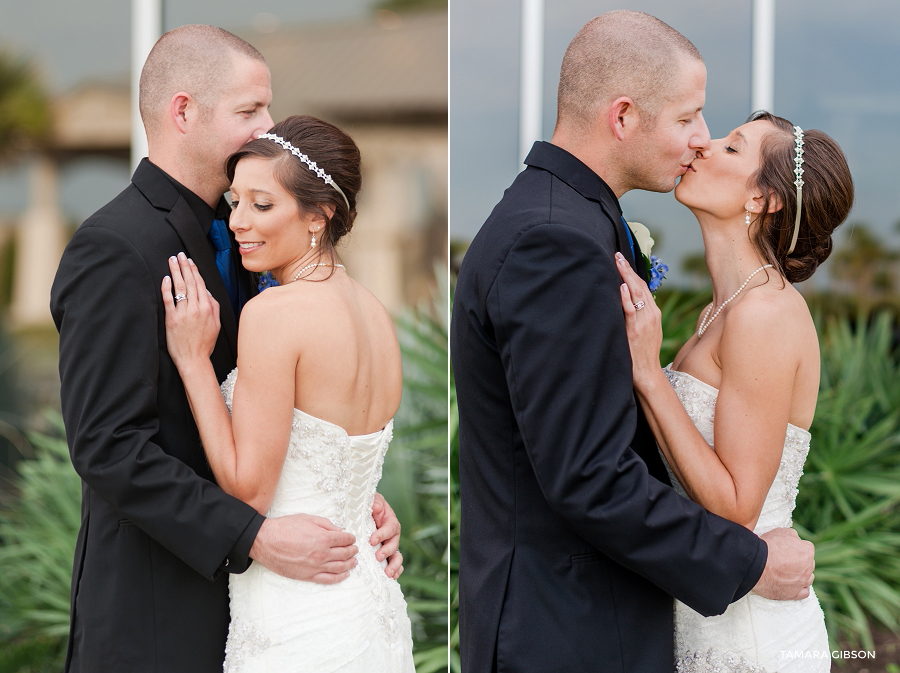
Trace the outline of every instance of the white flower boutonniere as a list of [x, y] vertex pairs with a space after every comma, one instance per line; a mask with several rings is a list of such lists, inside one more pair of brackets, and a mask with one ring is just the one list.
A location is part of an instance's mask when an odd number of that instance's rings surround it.
[[632, 232], [640, 249], [646, 267], [649, 280], [648, 286], [651, 292], [656, 293], [669, 269], [668, 265], [664, 264], [658, 257], [651, 255], [651, 251], [655, 242], [648, 228], [640, 222], [628, 222], [628, 225]]
[[653, 246], [655, 242], [648, 228], [640, 222], [628, 222], [628, 224], [640, 249], [644, 256], [649, 258]]

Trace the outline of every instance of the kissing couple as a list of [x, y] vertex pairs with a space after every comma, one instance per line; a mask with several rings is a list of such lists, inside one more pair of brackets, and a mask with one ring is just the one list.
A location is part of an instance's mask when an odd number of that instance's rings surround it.
[[[603, 14], [585, 25], [568, 46], [561, 66], [557, 122], [550, 142], [535, 142], [522, 170], [475, 237], [462, 262], [454, 298], [451, 345], [459, 408], [460, 528], [460, 646], [463, 672], [744, 673], [823, 672], [831, 669], [823, 615], [813, 590], [814, 549], [790, 528], [798, 483], [808, 450], [819, 381], [819, 344], [806, 302], [792, 284], [809, 278], [832, 251], [832, 232], [846, 218], [853, 201], [853, 183], [842, 151], [830, 137], [762, 111], [721, 139], [711, 140], [703, 115], [707, 68], [691, 41], [655, 17], [631, 10]], [[665, 193], [675, 188], [675, 197], [696, 215], [713, 284], [713, 302], [698, 315], [696, 332], [667, 367], [660, 369], [661, 324], [639, 245], [617, 200], [633, 188]], [[784, 651], [811, 653], [809, 657], [783, 658]]]

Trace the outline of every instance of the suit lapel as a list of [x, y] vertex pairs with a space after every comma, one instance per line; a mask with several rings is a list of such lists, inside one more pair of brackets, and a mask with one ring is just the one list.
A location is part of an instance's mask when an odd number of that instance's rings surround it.
[[[612, 212], [602, 200], [597, 203], [599, 203], [604, 213], [613, 225], [616, 236], [617, 250], [622, 253], [629, 262], [635, 272], [646, 282], [646, 273], [641, 255], [641, 251], [636, 239], [632, 233], [632, 238], [634, 242], [634, 257], [632, 253], [622, 216], [615, 212]], [[641, 263], [637, 263], [637, 259], [641, 259]]]
[[643, 255], [637, 239], [632, 231], [632, 236], [634, 245], [635, 259], [633, 265], [633, 267], [640, 278], [646, 282], [649, 282], [646, 265], [644, 262]]
[[183, 198], [179, 198], [172, 208], [167, 218], [168, 222], [174, 228], [185, 245], [185, 252], [195, 263], [208, 289], [219, 304], [220, 308], [221, 327], [234, 360], [237, 356], [237, 322], [233, 312], [227, 291], [216, 266], [213, 250], [207, 238], [203, 233], [191, 208]]

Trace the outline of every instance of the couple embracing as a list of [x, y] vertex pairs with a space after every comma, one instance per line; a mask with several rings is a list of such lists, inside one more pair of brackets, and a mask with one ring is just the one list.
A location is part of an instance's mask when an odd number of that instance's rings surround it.
[[[402, 571], [398, 520], [376, 489], [401, 393], [400, 354], [389, 315], [374, 297], [348, 276], [333, 247], [354, 223], [361, 180], [359, 151], [351, 138], [331, 124], [311, 117], [291, 117], [274, 126], [268, 110], [272, 95], [269, 72], [261, 53], [235, 35], [211, 26], [184, 26], [161, 37], [148, 57], [140, 81], [140, 109], [150, 148], [127, 189], [80, 226], [65, 251], [51, 294], [51, 310], [60, 335], [61, 401], [73, 463], [83, 482], [82, 521], [76, 548], [66, 672], [189, 673], [291, 671], [413, 673], [410, 624], [397, 578]], [[269, 272], [278, 285], [259, 292], [253, 272]]]
[[[551, 142], [536, 142], [522, 171], [471, 243], [460, 270], [454, 301], [451, 344], [460, 415], [460, 642], [465, 673], [602, 671], [618, 673], [828, 671], [830, 664], [823, 616], [812, 587], [814, 549], [790, 528], [797, 486], [808, 450], [819, 379], [818, 341], [806, 303], [791, 284], [809, 278], [831, 251], [831, 234], [850, 212], [854, 189], [844, 156], [833, 140], [763, 111], [722, 139], [711, 140], [703, 116], [707, 70], [697, 49], [677, 31], [646, 13], [620, 11], [603, 14], [585, 25], [567, 48], [560, 75], [557, 122]], [[617, 199], [631, 189], [673, 190], [698, 220], [713, 284], [713, 301], [698, 317], [696, 332], [665, 370], [659, 366], [660, 314], [649, 288], [640, 248], [623, 216]], [[803, 650], [812, 656], [785, 659], [781, 652]]]

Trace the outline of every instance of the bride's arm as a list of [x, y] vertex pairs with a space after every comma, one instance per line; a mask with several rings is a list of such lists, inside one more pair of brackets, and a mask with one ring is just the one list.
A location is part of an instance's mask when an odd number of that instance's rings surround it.
[[[778, 309], [747, 297], [731, 309], [719, 345], [719, 364], [723, 372], [715, 412], [715, 452], [701, 436], [659, 366], [659, 348], [661, 332], [659, 311], [645, 285], [630, 269], [620, 267], [628, 285], [623, 287], [623, 301], [634, 369], [636, 394], [652, 430], [675, 475], [693, 500], [712, 512], [753, 529], [779, 466], [788, 421], [794, 377], [798, 365], [787, 340], [777, 338], [787, 330]], [[629, 287], [640, 294], [646, 305], [638, 312], [633, 305], [638, 299]]]
[[209, 358], [218, 330], [218, 305], [207, 292], [195, 267], [191, 265], [191, 272], [184, 275], [188, 299], [175, 306], [169, 293], [166, 303], [167, 346], [181, 376], [209, 463], [218, 484], [225, 492], [238, 498], [265, 515], [271, 503], [287, 450], [293, 413], [294, 379], [298, 354], [280, 335], [287, 333], [286, 325], [280, 325], [288, 314], [270, 305], [279, 300], [270, 292], [255, 298], [243, 308], [239, 336], [239, 376], [234, 391], [231, 416], [220, 392], [216, 375]]

